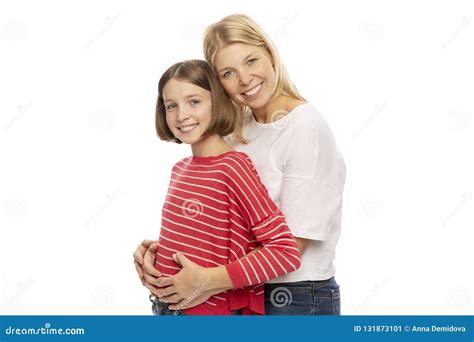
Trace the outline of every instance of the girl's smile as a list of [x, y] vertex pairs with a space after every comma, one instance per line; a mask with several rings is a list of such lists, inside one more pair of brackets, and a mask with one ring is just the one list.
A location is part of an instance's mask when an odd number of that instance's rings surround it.
[[195, 124], [184, 125], [180, 127], [177, 127], [182, 134], [188, 133], [194, 129], [200, 124], [198, 123], [193, 123]]

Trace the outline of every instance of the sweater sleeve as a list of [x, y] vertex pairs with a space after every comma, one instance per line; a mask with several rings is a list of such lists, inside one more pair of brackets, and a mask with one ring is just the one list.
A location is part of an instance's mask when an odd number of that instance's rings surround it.
[[250, 159], [242, 156], [240, 161], [230, 165], [228, 170], [230, 191], [235, 205], [245, 220], [246, 224], [262, 247], [259, 251], [245, 258], [240, 259], [227, 264], [226, 268], [235, 288], [243, 287], [262, 283], [298, 269], [300, 265], [300, 254], [293, 236], [286, 222], [283, 214], [269, 197], [267, 190], [261, 181]]

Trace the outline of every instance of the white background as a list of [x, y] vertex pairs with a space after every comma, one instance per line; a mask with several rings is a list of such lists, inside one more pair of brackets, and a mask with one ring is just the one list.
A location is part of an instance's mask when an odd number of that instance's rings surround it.
[[146, 290], [138, 281], [131, 254], [142, 239], [159, 237], [160, 214], [172, 164], [190, 153], [189, 147], [160, 142], [154, 131], [154, 110], [159, 76], [170, 64], [185, 59], [202, 58], [201, 40], [204, 27], [231, 13], [246, 13], [255, 19], [274, 40], [295, 85], [324, 115], [331, 126], [347, 165], [342, 234], [337, 251], [337, 279], [341, 286], [343, 314], [473, 314], [474, 279], [472, 262], [473, 258], [474, 92], [474, 7], [471, 1], [419, 2], [353, 1], [171, 1], [40, 1], [3, 1], [0, 5], [0, 140], [1, 314], [151, 314]]

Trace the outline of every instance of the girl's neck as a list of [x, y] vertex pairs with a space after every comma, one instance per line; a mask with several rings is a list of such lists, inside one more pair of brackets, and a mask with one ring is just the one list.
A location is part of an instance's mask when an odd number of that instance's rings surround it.
[[257, 109], [251, 108], [254, 117], [257, 122], [262, 123], [270, 123], [280, 118], [291, 111], [297, 106], [306, 102], [307, 101], [297, 99], [284, 95], [280, 95], [275, 99], [269, 102], [264, 106]]
[[204, 138], [196, 143], [191, 145], [192, 152], [193, 156], [198, 157], [202, 157], [217, 156], [224, 153], [235, 150], [231, 146], [227, 144], [223, 138], [217, 134]]

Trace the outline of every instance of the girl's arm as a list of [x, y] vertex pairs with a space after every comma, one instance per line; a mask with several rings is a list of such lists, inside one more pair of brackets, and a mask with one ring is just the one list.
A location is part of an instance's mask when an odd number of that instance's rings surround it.
[[160, 299], [171, 295], [167, 302], [176, 302], [173, 300], [188, 298], [199, 289], [203, 291], [221, 292], [233, 288], [239, 288], [259, 284], [296, 270], [300, 265], [300, 254], [295, 241], [286, 223], [283, 215], [270, 198], [266, 189], [261, 182], [249, 158], [239, 154], [240, 160], [225, 161], [230, 165], [226, 172], [229, 176], [229, 183], [231, 198], [241, 216], [261, 246], [259, 250], [243, 258], [218, 267], [204, 268], [193, 263], [183, 255], [178, 256], [178, 261], [184, 267], [179, 273], [171, 277], [158, 279], [157, 283], [159, 287], [166, 287], [157, 291]]
[[[158, 245], [158, 241], [156, 241], [145, 239], [137, 248], [133, 255], [135, 267], [142, 285], [146, 287], [152, 295], [158, 296], [158, 280], [162, 274], [155, 268], [155, 257]], [[206, 300], [213, 295], [222, 292], [218, 290], [216, 291], [210, 291], [202, 294], [201, 302], [193, 301], [193, 305], [188, 306], [191, 307], [197, 305]], [[240, 259], [243, 259], [257, 252], [262, 247], [258, 246]], [[169, 297], [168, 296], [167, 301], [171, 304], [179, 301]], [[196, 275], [201, 272], [200, 266], [196, 265]], [[180, 263], [179, 259], [175, 260]]]
[[[160, 276], [160, 274], [154, 266], [155, 262], [155, 257], [158, 241], [156, 241], [145, 239], [137, 248], [134, 253], [135, 267], [140, 280], [143, 285], [144, 286], [149, 289], [152, 294], [157, 295], [156, 291], [157, 289], [157, 281]], [[299, 238], [295, 238], [297, 247], [301, 255], [303, 255], [310, 240]], [[243, 257], [242, 259], [251, 255], [258, 251], [261, 247], [259, 246]]]
[[283, 214], [269, 196], [267, 190], [263, 184], [251, 160], [244, 154], [238, 154], [235, 158], [235, 164], [228, 160], [228, 181], [233, 199], [232, 203], [236, 205], [235, 211], [239, 213], [261, 246], [260, 250], [244, 259], [238, 260], [225, 265], [234, 288], [239, 288], [259, 284], [296, 270], [300, 265], [300, 254]]
[[[140, 280], [143, 286], [147, 287], [151, 293], [155, 294], [157, 284], [156, 282], [160, 275], [154, 266], [156, 249], [158, 241], [154, 240], [145, 239], [137, 248], [133, 255], [134, 255], [135, 267]], [[295, 238], [297, 247], [301, 255], [303, 255], [310, 240], [301, 238]], [[243, 259], [257, 252], [260, 248], [259, 246], [243, 257]]]

